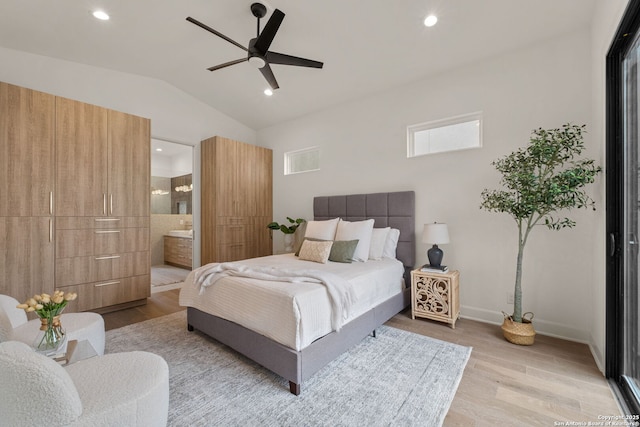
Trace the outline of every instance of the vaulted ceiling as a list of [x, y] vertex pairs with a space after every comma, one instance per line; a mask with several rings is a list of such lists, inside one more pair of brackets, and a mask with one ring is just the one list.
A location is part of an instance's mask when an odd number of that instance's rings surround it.
[[[322, 70], [279, 65], [271, 65], [280, 87], [271, 98], [262, 93], [268, 86], [258, 69], [246, 62], [212, 72], [206, 68], [246, 56], [246, 52], [185, 20], [189, 15], [244, 45], [256, 35], [256, 21], [250, 10], [251, 1], [224, 0], [1, 0], [0, 5], [0, 46], [4, 47], [163, 80], [256, 130], [306, 114], [397, 86], [546, 39], [560, 36], [590, 24], [596, 0], [324, 0], [320, 1], [272, 0], [262, 2], [268, 9], [262, 27], [276, 7], [286, 14], [270, 50], [325, 62]], [[89, 12], [101, 8], [112, 16], [108, 21], [97, 21]], [[440, 18], [436, 26], [427, 29], [421, 22], [432, 12]]]

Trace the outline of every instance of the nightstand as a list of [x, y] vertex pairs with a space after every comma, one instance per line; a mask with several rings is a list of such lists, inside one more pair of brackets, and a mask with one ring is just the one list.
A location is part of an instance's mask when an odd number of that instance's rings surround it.
[[453, 328], [455, 328], [455, 323], [459, 316], [460, 309], [459, 294], [459, 271], [452, 271], [443, 273], [433, 272], [427, 272], [416, 269], [411, 272], [411, 290], [412, 312], [412, 319], [419, 317], [426, 318], [447, 323]]

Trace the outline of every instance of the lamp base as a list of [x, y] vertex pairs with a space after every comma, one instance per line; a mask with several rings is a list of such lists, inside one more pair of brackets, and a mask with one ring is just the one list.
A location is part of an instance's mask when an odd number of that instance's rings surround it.
[[443, 251], [436, 245], [438, 244], [434, 244], [431, 249], [427, 250], [427, 254], [431, 268], [439, 269], [440, 268], [443, 257]]

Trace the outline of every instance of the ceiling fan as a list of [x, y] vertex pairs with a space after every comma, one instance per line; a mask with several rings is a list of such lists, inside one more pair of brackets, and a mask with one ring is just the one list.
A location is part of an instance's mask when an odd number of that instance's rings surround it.
[[252, 13], [257, 19], [257, 36], [249, 41], [248, 47], [246, 47], [208, 26], [188, 16], [186, 20], [206, 30], [244, 50], [247, 52], [247, 57], [231, 61], [208, 68], [209, 72], [247, 61], [258, 68], [273, 90], [280, 88], [271, 69], [270, 64], [292, 65], [297, 66], [315, 68], [323, 68], [323, 63], [317, 61], [270, 51], [269, 48], [285, 16], [283, 12], [276, 8], [260, 33], [260, 19], [266, 15], [267, 9], [262, 3], [253, 3], [250, 7]]

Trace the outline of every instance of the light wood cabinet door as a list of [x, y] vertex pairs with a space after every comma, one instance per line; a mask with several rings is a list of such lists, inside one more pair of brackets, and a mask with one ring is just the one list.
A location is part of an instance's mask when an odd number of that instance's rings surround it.
[[242, 210], [239, 204], [239, 172], [240, 166], [239, 147], [240, 143], [226, 138], [219, 137], [215, 137], [215, 158], [214, 162], [215, 172], [215, 176], [214, 180], [216, 205], [215, 208], [217, 217], [223, 217], [240, 215]]
[[71, 312], [93, 310], [118, 304], [144, 299], [150, 296], [150, 275], [143, 275], [92, 283], [61, 287], [65, 292], [77, 292], [78, 298], [74, 304], [70, 304], [64, 312]]
[[36, 294], [45, 292], [51, 294], [54, 289], [54, 262], [53, 219], [44, 217], [0, 217], [0, 293], [12, 296], [22, 302]]
[[272, 150], [261, 147], [244, 144], [240, 157], [243, 163], [239, 169], [240, 177], [239, 175], [240, 187], [238, 190], [238, 196], [242, 202], [241, 206], [246, 215], [255, 217], [260, 216], [272, 216]]
[[55, 96], [0, 82], [0, 183], [0, 217], [15, 216], [52, 216], [51, 199], [54, 191], [55, 145]]
[[150, 212], [150, 120], [144, 118], [116, 111], [109, 110], [108, 119], [109, 127], [108, 138], [109, 142], [108, 159], [108, 216], [148, 216]]
[[57, 154], [55, 208], [55, 213], [59, 216], [102, 216], [107, 215], [108, 196], [107, 177], [107, 129], [108, 109], [76, 101], [58, 97], [56, 101], [56, 148]]

